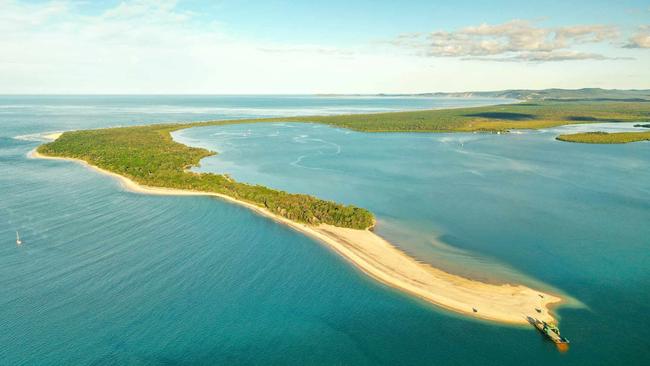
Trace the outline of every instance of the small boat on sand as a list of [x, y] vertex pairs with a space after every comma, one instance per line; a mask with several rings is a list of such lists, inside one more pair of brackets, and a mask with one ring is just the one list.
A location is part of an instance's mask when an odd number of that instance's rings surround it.
[[22, 244], [22, 240], [20, 238], [18, 231], [16, 231], [16, 243], [17, 245], [21, 245]]
[[560, 351], [567, 351], [570, 341], [561, 335], [559, 330], [556, 326], [535, 318], [529, 317], [528, 319], [530, 323], [534, 325], [537, 329], [549, 339], [554, 342]]

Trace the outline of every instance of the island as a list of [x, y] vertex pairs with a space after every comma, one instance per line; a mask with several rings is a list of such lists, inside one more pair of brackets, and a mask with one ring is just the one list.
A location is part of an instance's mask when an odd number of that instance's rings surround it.
[[621, 132], [611, 133], [599, 131], [592, 132], [569, 134], [563, 134], [556, 137], [557, 140], [568, 142], [599, 144], [619, 144], [643, 141], [650, 141], [650, 132]]
[[539, 101], [486, 107], [335, 116], [316, 116], [199, 122], [71, 131], [53, 137], [54, 141], [39, 146], [31, 155], [36, 158], [72, 160], [118, 179], [126, 189], [140, 193], [166, 195], [202, 195], [216, 197], [241, 205], [320, 241], [371, 277], [384, 284], [446, 309], [472, 317], [506, 324], [525, 325], [530, 317], [557, 324], [552, 308], [567, 299], [558, 294], [537, 290], [521, 284], [493, 284], [462, 277], [433, 267], [410, 256], [372, 231], [376, 223], [373, 215], [366, 209], [324, 200], [306, 194], [294, 194], [261, 186], [237, 182], [225, 174], [197, 173], [188, 170], [203, 158], [216, 153], [204, 149], [191, 147], [175, 142], [170, 133], [181, 129], [238, 123], [297, 122], [320, 123], [367, 132], [450, 132], [463, 131], [497, 132], [520, 128], [539, 128], [574, 123], [601, 121], [638, 121], [649, 115], [650, 103], [628, 102]]

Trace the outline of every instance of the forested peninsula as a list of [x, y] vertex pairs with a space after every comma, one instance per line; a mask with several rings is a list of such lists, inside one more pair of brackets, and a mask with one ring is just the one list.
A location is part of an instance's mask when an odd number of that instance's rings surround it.
[[522, 103], [470, 108], [330, 116], [320, 116], [214, 121], [111, 128], [92, 130], [68, 131], [52, 142], [40, 146], [37, 151], [43, 155], [79, 159], [98, 167], [126, 177], [141, 185], [218, 193], [265, 208], [278, 215], [291, 220], [314, 225], [322, 223], [345, 228], [362, 229], [372, 228], [375, 221], [373, 215], [366, 209], [324, 200], [308, 195], [290, 193], [262, 186], [237, 182], [223, 174], [204, 173], [200, 174], [188, 171], [190, 167], [198, 165], [201, 159], [215, 153], [205, 149], [190, 147], [173, 141], [169, 132], [187, 128], [238, 123], [261, 123], [281, 121], [308, 122], [321, 123], [366, 132], [466, 132], [470, 131], [495, 132], [526, 128], [539, 128], [576, 123], [643, 121], [650, 119], [650, 102], [529, 101]]

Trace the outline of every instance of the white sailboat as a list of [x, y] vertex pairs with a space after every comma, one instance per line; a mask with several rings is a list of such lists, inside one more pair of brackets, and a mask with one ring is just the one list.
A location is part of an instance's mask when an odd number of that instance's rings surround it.
[[16, 231], [16, 243], [17, 245], [21, 245], [22, 243], [22, 242], [19, 235], [18, 231]]

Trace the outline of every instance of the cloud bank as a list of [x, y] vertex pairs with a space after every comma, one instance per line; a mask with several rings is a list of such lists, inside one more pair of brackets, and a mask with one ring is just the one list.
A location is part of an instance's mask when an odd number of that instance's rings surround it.
[[502, 24], [471, 26], [453, 32], [439, 31], [424, 33], [401, 34], [392, 44], [416, 50], [420, 54], [432, 57], [453, 57], [477, 60], [508, 61], [528, 61], [539, 62], [594, 59], [601, 60], [609, 58], [601, 54], [575, 50], [576, 46], [592, 43], [600, 43], [617, 39], [619, 33], [616, 27], [604, 25], [582, 25], [563, 27], [540, 27], [526, 20], [513, 20]]

